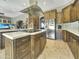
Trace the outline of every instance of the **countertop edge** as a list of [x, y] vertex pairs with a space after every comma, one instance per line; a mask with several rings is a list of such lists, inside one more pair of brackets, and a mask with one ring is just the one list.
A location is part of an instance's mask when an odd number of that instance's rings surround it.
[[[42, 31], [34, 32], [34, 33], [27, 33], [27, 32], [25, 32], [21, 35], [20, 36], [19, 35], [14, 37], [12, 37], [12, 36], [8, 35], [9, 33], [8, 34], [7, 33], [3, 33], [2, 35], [8, 38], [11, 39], [11, 40], [18, 39], [18, 38], [22, 38], [22, 37], [28, 36], [28, 35], [35, 35], [46, 31], [46, 30], [41, 30]], [[14, 33], [15, 34], [14, 32], [12, 32], [12, 35]], [[18, 33], [18, 32], [15, 32]], [[10, 33], [11, 34], [11, 33]], [[24, 34], [24, 35], [23, 35]]]
[[75, 31], [65, 30], [66, 31], [67, 31], [79, 37], [79, 33], [73, 32]]

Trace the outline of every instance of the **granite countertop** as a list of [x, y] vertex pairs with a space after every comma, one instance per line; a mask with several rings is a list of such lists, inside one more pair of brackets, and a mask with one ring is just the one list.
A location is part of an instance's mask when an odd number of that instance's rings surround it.
[[79, 32], [73, 31], [68, 31], [70, 32], [77, 36], [79, 36]]
[[13, 40], [16, 39], [26, 36], [31, 35], [29, 33], [21, 32], [13, 32], [9, 33], [3, 33], [2, 35], [8, 38]]
[[30, 35], [34, 35], [47, 31], [45, 30], [41, 30], [36, 32], [30, 33]]
[[79, 32], [74, 31], [70, 30], [65, 30], [67, 31], [74, 34], [75, 35], [79, 37]]
[[16, 32], [4, 33], [2, 35], [8, 38], [13, 40], [19, 38], [30, 35], [34, 35], [47, 31], [45, 30], [41, 30], [36, 32], [31, 33], [27, 32]]

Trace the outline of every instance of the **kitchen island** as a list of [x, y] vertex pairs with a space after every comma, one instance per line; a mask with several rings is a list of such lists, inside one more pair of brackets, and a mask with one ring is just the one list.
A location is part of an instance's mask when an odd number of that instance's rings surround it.
[[37, 59], [37, 58], [42, 52], [46, 44], [46, 31], [44, 30], [39, 30], [41, 31], [33, 32], [28, 33], [30, 32], [16, 32], [8, 33], [4, 33], [3, 36], [5, 40], [5, 58], [8, 59]]
[[3, 36], [1, 35], [4, 33], [16, 32], [20, 30], [26, 30], [24, 29], [3, 29], [5, 30], [0, 30], [0, 49], [4, 49], [5, 47], [5, 41]]

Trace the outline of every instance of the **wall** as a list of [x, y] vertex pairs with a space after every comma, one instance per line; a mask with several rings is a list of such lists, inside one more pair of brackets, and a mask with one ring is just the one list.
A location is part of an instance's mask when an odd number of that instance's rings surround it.
[[12, 19], [14, 20], [12, 20], [15, 25], [17, 21], [22, 20], [23, 20], [24, 25], [25, 24], [28, 17], [28, 15], [27, 14], [24, 14], [17, 16]]
[[79, 33], [79, 21], [75, 21], [75, 22], [62, 24], [62, 29], [65, 30], [72, 31], [78, 33]]

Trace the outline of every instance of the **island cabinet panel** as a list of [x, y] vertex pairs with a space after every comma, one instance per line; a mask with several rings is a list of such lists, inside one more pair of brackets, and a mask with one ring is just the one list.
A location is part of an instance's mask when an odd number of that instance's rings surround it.
[[3, 36], [1, 35], [4, 33], [0, 33], [0, 49], [6, 48], [5, 47], [5, 41]]
[[45, 34], [47, 33], [43, 32], [45, 33], [40, 33], [36, 35], [32, 35], [31, 38], [31, 55], [32, 59], [37, 59], [37, 58], [41, 53], [43, 50], [46, 44], [46, 35]]
[[70, 13], [72, 5], [68, 6], [67, 7], [63, 9], [63, 14], [64, 20], [63, 18], [63, 23], [70, 22], [71, 16], [70, 18]]
[[1, 32], [0, 34], [0, 50], [1, 48]]
[[42, 33], [42, 35], [40, 39], [41, 39], [41, 50], [42, 52], [45, 47], [46, 43], [46, 35], [45, 34], [47, 33]]
[[25, 36], [27, 37], [24, 37], [17, 39], [12, 40], [5, 37], [5, 55], [6, 53], [5, 58], [8, 59], [31, 59], [31, 43], [30, 36]]

